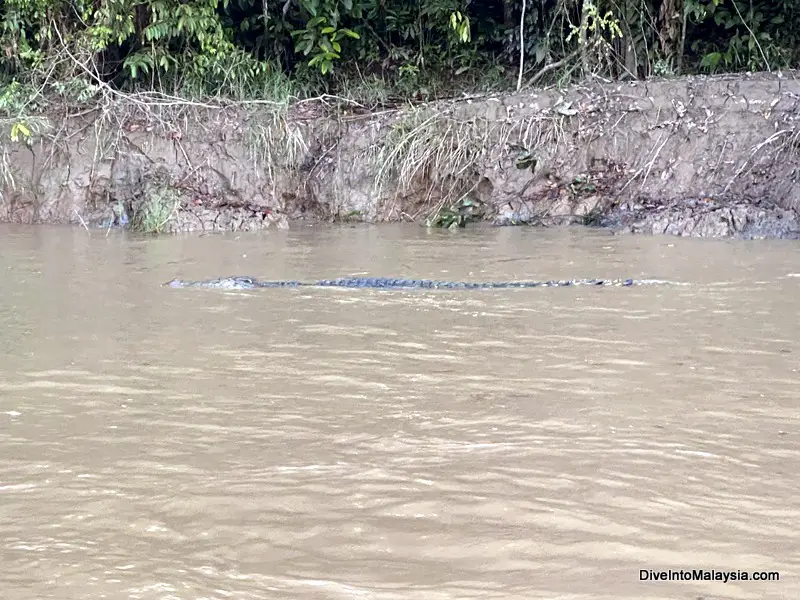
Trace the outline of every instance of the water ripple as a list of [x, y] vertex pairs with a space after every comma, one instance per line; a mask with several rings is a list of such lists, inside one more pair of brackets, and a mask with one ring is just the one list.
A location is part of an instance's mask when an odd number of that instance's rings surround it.
[[[505, 256], [500, 231], [433, 244], [426, 236], [401, 245], [418, 273], [441, 277], [441, 264], [453, 265], [475, 251], [475, 273], [452, 273], [449, 277], [563, 275], [565, 269], [650, 272], [695, 282], [683, 288], [506, 291], [466, 294], [319, 291], [181, 295], [148, 284], [174, 276], [146, 266], [147, 252], [166, 252], [174, 263], [257, 272], [274, 237], [246, 242], [259, 263], [244, 264], [223, 238], [204, 261], [175, 259], [189, 239], [93, 248], [77, 271], [49, 266], [76, 254], [59, 247], [20, 261], [20, 268], [43, 273], [0, 299], [7, 353], [0, 368], [0, 550], [2, 599], [57, 598], [218, 599], [540, 599], [555, 600], [794, 599], [800, 596], [800, 519], [798, 415], [800, 331], [796, 317], [797, 257], [784, 248], [760, 251], [727, 249], [724, 261], [711, 246], [662, 246], [659, 240], [588, 238], [563, 246], [523, 232]], [[364, 271], [353, 259], [376, 251], [373, 237], [365, 248], [320, 254], [301, 237], [270, 255], [285, 257], [288, 274]], [[781, 582], [639, 582], [639, 569], [780, 570]], [[138, 265], [129, 284], [120, 282], [118, 266], [105, 264], [117, 251], [120, 264]], [[65, 271], [70, 274], [57, 295], [48, 291]], [[381, 265], [394, 273], [403, 258]], [[731, 253], [745, 266], [731, 267]]]

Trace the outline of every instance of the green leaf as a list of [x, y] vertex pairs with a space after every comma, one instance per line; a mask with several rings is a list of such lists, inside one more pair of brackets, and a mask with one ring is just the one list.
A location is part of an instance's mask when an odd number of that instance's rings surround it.
[[339, 29], [339, 33], [343, 34], [351, 38], [356, 39], [360, 39], [360, 35], [357, 33], [351, 30], [346, 28]]
[[11, 130], [11, 138], [13, 142], [17, 142], [20, 138], [20, 137], [29, 138], [31, 134], [29, 129], [27, 128], [25, 124], [21, 122], [16, 122], [13, 126]]
[[701, 62], [701, 66], [705, 67], [716, 68], [719, 64], [722, 58], [722, 54], [719, 52], [712, 52], [707, 54], [702, 58]]

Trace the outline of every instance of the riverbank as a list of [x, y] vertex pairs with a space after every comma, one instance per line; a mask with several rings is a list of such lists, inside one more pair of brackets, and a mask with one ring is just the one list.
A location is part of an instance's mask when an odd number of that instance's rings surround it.
[[161, 232], [254, 230], [290, 227], [294, 221], [416, 221], [434, 226], [458, 226], [474, 220], [513, 225], [587, 224], [620, 231], [712, 237], [800, 237], [800, 84], [796, 72], [585, 85], [518, 95], [482, 96], [372, 112], [333, 96], [286, 105], [269, 103], [207, 104], [154, 95], [138, 96], [116, 93], [112, 100], [94, 108], [39, 115], [39, 129], [24, 143], [7, 144], [3, 149], [3, 181], [0, 221], [18, 223], [55, 223], [102, 227], [122, 226]]

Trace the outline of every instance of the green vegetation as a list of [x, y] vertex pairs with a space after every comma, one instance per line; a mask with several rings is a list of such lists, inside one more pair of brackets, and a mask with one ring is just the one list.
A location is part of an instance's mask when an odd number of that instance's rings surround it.
[[[683, 74], [773, 70], [800, 65], [800, 2], [794, 0], [365, 0], [5, 0], [0, 3], [0, 177], [0, 193], [15, 186], [15, 174], [9, 166], [9, 141], [29, 145], [49, 127], [48, 113], [72, 117], [93, 113], [98, 157], [112, 154], [123, 128], [162, 127], [172, 137], [169, 120], [186, 117], [185, 108], [237, 103], [251, 116], [246, 135], [252, 155], [274, 180], [273, 168], [315, 168], [302, 162], [309, 147], [292, 114], [311, 109], [315, 97], [342, 114], [487, 91], [505, 91], [598, 78], [605, 80], [674, 76]], [[485, 155], [488, 138], [510, 145], [510, 130], [493, 130], [483, 121], [410, 110], [371, 151], [378, 171], [377, 186], [390, 179], [409, 191], [420, 178], [431, 184], [425, 207], [435, 209], [427, 224], [434, 227], [461, 227], [484, 209], [474, 199], [477, 165]], [[176, 187], [163, 186], [149, 191], [132, 217], [131, 225], [142, 231], [161, 231], [181, 201]], [[563, 134], [558, 117], [575, 114], [575, 108], [560, 106], [551, 122], [531, 124], [516, 151], [516, 168], [536, 171], [540, 144]], [[593, 185], [576, 180], [573, 193], [591, 193]]]
[[481, 220], [485, 215], [485, 208], [480, 200], [474, 197], [467, 195], [451, 205], [440, 204], [433, 213], [425, 220], [425, 226], [432, 228], [442, 228], [451, 229], [464, 228], [468, 223]]
[[133, 208], [133, 214], [131, 222], [131, 230], [151, 234], [163, 233], [170, 220], [176, 213], [180, 205], [181, 197], [179, 191], [170, 185], [163, 175], [147, 185], [141, 199]]
[[101, 93], [158, 92], [187, 98], [264, 99], [275, 101], [329, 94], [344, 96], [370, 108], [403, 100], [442, 97], [465, 91], [560, 82], [592, 76], [611, 78], [666, 76], [692, 72], [764, 70], [796, 66], [800, 57], [800, 4], [795, 0], [497, 0], [482, 2], [464, 0], [5, 0], [0, 6], [0, 87], [0, 108], [6, 120], [2, 124], [18, 138], [29, 135], [30, 128], [22, 118], [53, 93], [72, 102], [87, 102]]

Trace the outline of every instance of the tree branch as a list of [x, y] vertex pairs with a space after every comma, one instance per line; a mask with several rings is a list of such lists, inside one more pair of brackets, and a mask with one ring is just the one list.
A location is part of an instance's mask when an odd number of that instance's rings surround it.
[[560, 60], [549, 64], [544, 67], [538, 72], [526, 83], [526, 87], [531, 86], [547, 73], [564, 65], [573, 59], [580, 53], [580, 49], [579, 49], [572, 52], [572, 53]]

